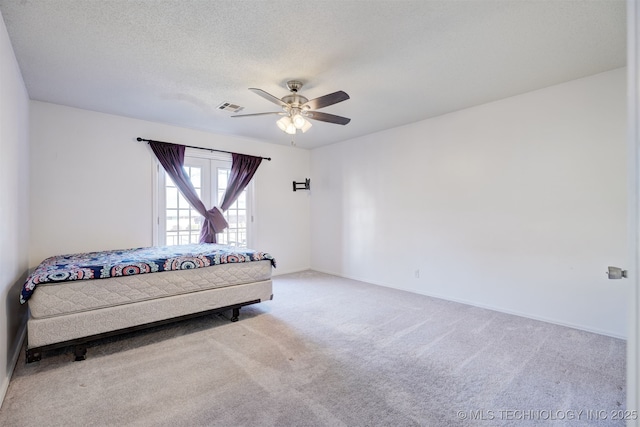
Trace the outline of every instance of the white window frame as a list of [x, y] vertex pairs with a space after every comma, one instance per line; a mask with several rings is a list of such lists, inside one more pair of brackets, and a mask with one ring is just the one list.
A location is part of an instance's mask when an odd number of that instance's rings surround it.
[[[231, 169], [231, 155], [226, 153], [214, 152], [185, 148], [185, 166], [194, 166], [201, 167], [203, 187], [201, 200], [208, 210], [215, 205], [219, 207], [220, 200], [213, 202], [217, 197], [217, 168], [222, 167]], [[166, 208], [165, 171], [158, 161], [154, 158], [153, 177], [154, 184], [153, 195], [153, 231], [153, 245], [166, 245]], [[253, 247], [255, 231], [254, 179], [246, 188], [247, 194], [246, 198], [247, 208], [247, 247]], [[205, 179], [208, 184], [209, 189], [205, 187]]]

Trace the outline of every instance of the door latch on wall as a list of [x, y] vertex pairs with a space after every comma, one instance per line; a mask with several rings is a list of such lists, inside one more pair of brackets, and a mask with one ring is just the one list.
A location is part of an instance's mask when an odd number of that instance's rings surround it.
[[622, 270], [621, 268], [609, 266], [607, 274], [609, 279], [616, 279], [627, 278], [628, 274], [627, 270]]

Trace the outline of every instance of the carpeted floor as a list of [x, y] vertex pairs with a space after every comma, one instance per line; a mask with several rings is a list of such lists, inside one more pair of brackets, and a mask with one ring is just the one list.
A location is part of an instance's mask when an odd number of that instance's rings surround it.
[[624, 421], [613, 420], [625, 410], [625, 341], [455, 303], [312, 272], [281, 276], [274, 279], [274, 300], [242, 309], [239, 323], [231, 323], [219, 316], [208, 316], [92, 344], [86, 361], [74, 363], [72, 353], [57, 350], [33, 365], [19, 361], [0, 412], [0, 426], [482, 426], [540, 425], [563, 426], [624, 426]]

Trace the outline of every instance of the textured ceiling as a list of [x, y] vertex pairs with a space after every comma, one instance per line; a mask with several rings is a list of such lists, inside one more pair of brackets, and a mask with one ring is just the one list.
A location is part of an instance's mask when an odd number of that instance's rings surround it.
[[626, 13], [624, 0], [582, 0], [362, 1], [293, 1], [31, 0], [0, 0], [0, 7], [31, 99], [288, 145], [292, 139], [275, 127], [276, 116], [229, 118], [232, 113], [215, 109], [223, 101], [245, 106], [243, 114], [279, 110], [274, 105], [247, 90], [256, 86], [278, 97], [286, 95], [285, 81], [295, 78], [306, 83], [300, 92], [309, 99], [342, 89], [352, 98], [321, 110], [353, 119], [346, 127], [314, 121], [312, 130], [294, 137], [298, 147], [309, 148], [344, 140], [620, 67], [626, 66]]

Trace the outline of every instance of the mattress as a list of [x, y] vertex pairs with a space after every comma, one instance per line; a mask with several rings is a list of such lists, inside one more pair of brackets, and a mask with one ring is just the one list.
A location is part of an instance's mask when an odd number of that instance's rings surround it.
[[43, 319], [118, 306], [212, 289], [270, 280], [271, 276], [271, 260], [253, 262], [221, 264], [209, 267], [107, 278], [103, 279], [60, 282], [39, 285], [29, 301], [30, 312], [33, 319]]

